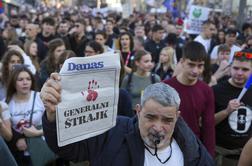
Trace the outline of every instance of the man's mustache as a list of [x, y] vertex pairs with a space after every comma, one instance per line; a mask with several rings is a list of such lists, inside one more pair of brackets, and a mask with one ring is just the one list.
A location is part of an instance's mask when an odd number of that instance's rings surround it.
[[148, 134], [150, 139], [153, 143], [157, 145], [164, 139], [165, 135], [164, 133], [155, 131], [156, 130], [152, 129], [148, 132], [150, 133]]

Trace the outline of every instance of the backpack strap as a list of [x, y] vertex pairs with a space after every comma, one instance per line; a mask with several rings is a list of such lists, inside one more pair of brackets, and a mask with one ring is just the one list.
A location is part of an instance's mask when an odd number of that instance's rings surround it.
[[154, 72], [151, 72], [151, 82], [152, 84], [156, 83], [155, 74]]
[[130, 91], [131, 84], [133, 73], [133, 72], [132, 72], [128, 74], [128, 79], [126, 89], [129, 93]]

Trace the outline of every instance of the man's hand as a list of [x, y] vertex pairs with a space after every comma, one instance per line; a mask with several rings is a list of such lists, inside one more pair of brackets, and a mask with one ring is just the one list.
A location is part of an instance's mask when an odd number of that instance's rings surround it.
[[52, 122], [53, 121], [54, 121], [56, 116], [55, 111], [56, 113], [56, 107], [61, 101], [61, 90], [60, 77], [58, 73], [52, 73], [50, 77], [43, 86], [41, 90], [40, 96], [42, 100], [45, 107], [48, 120]]
[[237, 99], [234, 99], [230, 100], [226, 109], [226, 110], [228, 114], [228, 115], [237, 109], [238, 109], [241, 104]]

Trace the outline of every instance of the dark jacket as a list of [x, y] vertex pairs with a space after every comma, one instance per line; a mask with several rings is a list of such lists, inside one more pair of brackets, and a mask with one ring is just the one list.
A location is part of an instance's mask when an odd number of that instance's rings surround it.
[[6, 146], [5, 142], [1, 136], [0, 137], [0, 157], [1, 155], [0, 160], [0, 165], [7, 166], [17, 166], [17, 164], [14, 158], [9, 150], [7, 144]]
[[[118, 117], [116, 126], [108, 131], [98, 136], [94, 137], [59, 148], [57, 145], [56, 128], [56, 124], [48, 122], [45, 115], [43, 117], [43, 128], [45, 137], [49, 147], [61, 157], [68, 160], [77, 161], [83, 161], [88, 160], [92, 166], [144, 166], [144, 153], [145, 147], [140, 135], [137, 118]], [[213, 161], [205, 148], [181, 118], [179, 118], [176, 124], [173, 136], [177, 142], [181, 149], [183, 153], [185, 166], [210, 166], [214, 165]]]

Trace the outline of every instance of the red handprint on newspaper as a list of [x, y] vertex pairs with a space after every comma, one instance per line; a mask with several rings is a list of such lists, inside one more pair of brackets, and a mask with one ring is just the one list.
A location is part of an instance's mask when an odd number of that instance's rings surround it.
[[[87, 95], [86, 100], [90, 102], [91, 101], [95, 101], [97, 99], [98, 95], [97, 91], [94, 89], [98, 89], [99, 87], [98, 83], [96, 82], [98, 81], [93, 80], [91, 81], [89, 81], [88, 90], [87, 89], [88, 94]], [[84, 97], [84, 91], [81, 92]]]

